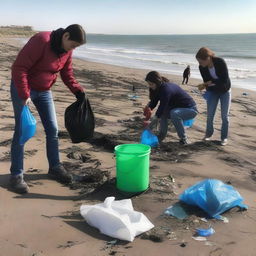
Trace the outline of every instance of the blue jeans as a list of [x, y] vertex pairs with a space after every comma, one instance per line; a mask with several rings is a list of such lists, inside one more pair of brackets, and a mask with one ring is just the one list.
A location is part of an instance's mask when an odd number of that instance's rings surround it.
[[[185, 139], [187, 138], [184, 127], [183, 122], [185, 120], [187, 120], [195, 118], [198, 112], [196, 108], [197, 107], [191, 107], [189, 108], [175, 108], [171, 110], [170, 111], [170, 118], [172, 122], [176, 129], [178, 135], [180, 139]], [[162, 117], [160, 121], [160, 125], [159, 140], [161, 141], [166, 137], [168, 128], [168, 120], [166, 117]]]
[[207, 118], [206, 137], [210, 137], [213, 135], [214, 131], [213, 123], [218, 103], [220, 100], [221, 108], [221, 117], [222, 121], [221, 134], [221, 140], [227, 139], [228, 138], [229, 118], [229, 112], [231, 100], [231, 91], [228, 91], [228, 92], [220, 94], [221, 93], [210, 92], [209, 95], [207, 102]]
[[[51, 91], [46, 91], [40, 92], [31, 90], [30, 95], [31, 99], [36, 107], [41, 119], [46, 135], [46, 144], [47, 156], [50, 168], [57, 166], [60, 162], [59, 158], [58, 137], [58, 130], [57, 121], [53, 99]], [[12, 175], [22, 174], [23, 172], [24, 146], [19, 144], [20, 136], [21, 136], [20, 129], [20, 118], [23, 107], [22, 101], [19, 97], [16, 88], [12, 80], [11, 85], [11, 97], [14, 111], [15, 121], [15, 128], [11, 148], [11, 166], [10, 170]]]

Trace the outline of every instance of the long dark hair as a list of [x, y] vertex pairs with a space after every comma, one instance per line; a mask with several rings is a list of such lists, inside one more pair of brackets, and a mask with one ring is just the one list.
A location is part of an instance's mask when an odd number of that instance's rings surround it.
[[154, 83], [155, 85], [156, 83], [156, 89], [154, 90], [150, 88], [149, 89], [149, 96], [150, 100], [152, 100], [159, 94], [160, 86], [164, 83], [169, 81], [168, 79], [160, 75], [160, 73], [156, 71], [150, 71], [146, 76], [145, 81]]

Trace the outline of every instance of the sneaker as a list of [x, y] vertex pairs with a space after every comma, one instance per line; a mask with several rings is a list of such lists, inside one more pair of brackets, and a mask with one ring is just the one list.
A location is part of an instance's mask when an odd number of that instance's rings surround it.
[[213, 138], [210, 136], [210, 137], [205, 136], [203, 139], [205, 141], [209, 141]]
[[189, 140], [186, 138], [182, 138], [184, 139], [180, 139], [179, 143], [182, 145], [186, 145], [190, 144]]
[[51, 178], [56, 180], [62, 183], [63, 183], [67, 184], [72, 182], [72, 175], [67, 172], [62, 164], [60, 164], [54, 167], [50, 168], [49, 169], [48, 174]]
[[228, 144], [228, 140], [227, 139], [223, 139], [221, 142], [221, 145], [224, 146]]
[[24, 194], [29, 192], [29, 188], [27, 184], [24, 180], [23, 178], [23, 174], [18, 174], [20, 175], [11, 175], [10, 180], [10, 186], [13, 191], [20, 194]]

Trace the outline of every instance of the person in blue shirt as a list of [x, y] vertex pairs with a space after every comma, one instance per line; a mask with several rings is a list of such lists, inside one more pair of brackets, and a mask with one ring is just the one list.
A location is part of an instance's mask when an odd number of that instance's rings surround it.
[[181, 144], [185, 145], [190, 143], [189, 142], [184, 128], [183, 121], [195, 118], [198, 112], [197, 109], [196, 104], [192, 97], [179, 86], [179, 85], [172, 83], [166, 78], [162, 76], [156, 71], [150, 71], [146, 76], [145, 80], [148, 84], [149, 88], [149, 93], [150, 101], [144, 109], [144, 114], [146, 118], [150, 118], [152, 110], [160, 103], [156, 112], [155, 116], [152, 120], [148, 127], [148, 128], [152, 128], [156, 122], [160, 121], [160, 129], [158, 137], [160, 143], [166, 136], [168, 128], [168, 119], [172, 119], [171, 120], [173, 124], [176, 129]]

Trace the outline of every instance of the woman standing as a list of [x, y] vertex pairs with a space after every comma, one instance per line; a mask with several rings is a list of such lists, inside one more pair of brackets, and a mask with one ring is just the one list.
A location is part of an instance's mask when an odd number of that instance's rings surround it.
[[229, 114], [230, 105], [231, 101], [231, 84], [230, 80], [227, 66], [225, 62], [222, 58], [216, 57], [213, 51], [205, 47], [199, 49], [196, 55], [196, 58], [199, 63], [199, 69], [204, 82], [204, 83], [198, 86], [200, 90], [207, 89], [207, 125], [206, 129], [205, 140], [210, 140], [214, 132], [213, 122], [217, 106], [219, 101], [220, 101], [222, 123], [221, 132], [221, 145], [225, 146], [228, 142]]
[[161, 76], [157, 71], [152, 71], [147, 74], [145, 81], [149, 84], [150, 97], [150, 101], [144, 109], [144, 114], [148, 120], [151, 115], [151, 110], [155, 108], [160, 101], [159, 107], [156, 112], [156, 115], [149, 126], [151, 128], [158, 119], [160, 119], [160, 132], [158, 138], [160, 142], [166, 137], [168, 128], [168, 119], [170, 118], [172, 122], [175, 127], [180, 140], [180, 143], [184, 145], [189, 143], [184, 128], [183, 121], [186, 120], [193, 119], [197, 115], [197, 111], [196, 104], [192, 97], [185, 92], [181, 87], [174, 83], [170, 83], [168, 79]]
[[75, 79], [73, 75], [72, 62], [72, 50], [86, 42], [85, 32], [80, 25], [74, 24], [64, 29], [60, 28], [52, 32], [40, 32], [33, 36], [21, 50], [18, 55], [12, 67], [11, 96], [15, 118], [15, 129], [12, 142], [11, 151], [11, 170], [10, 184], [12, 189], [18, 193], [28, 193], [28, 186], [23, 178], [23, 168], [24, 146], [19, 143], [21, 135], [20, 130], [20, 117], [24, 105], [28, 105], [32, 100], [40, 116], [46, 135], [46, 148], [49, 165], [49, 175], [58, 181], [66, 183], [71, 182], [72, 178], [64, 168], [59, 159], [58, 136], [58, 131], [56, 115], [52, 94], [50, 89], [55, 82], [59, 73], [64, 83], [77, 98], [82, 101], [85, 96], [83, 89]]

